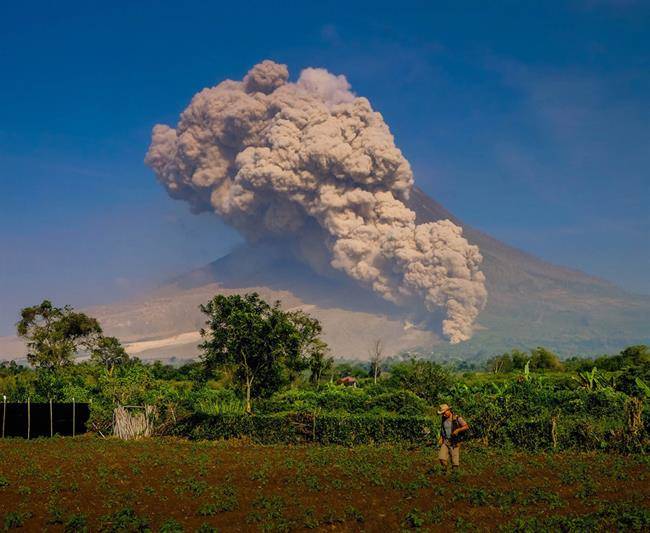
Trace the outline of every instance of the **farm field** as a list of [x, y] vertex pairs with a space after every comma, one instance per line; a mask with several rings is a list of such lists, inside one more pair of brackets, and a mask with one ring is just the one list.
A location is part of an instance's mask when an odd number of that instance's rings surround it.
[[650, 461], [646, 455], [626, 456], [599, 452], [521, 453], [471, 446], [463, 452], [461, 471], [447, 474], [437, 468], [435, 448], [408, 449], [395, 446], [361, 446], [352, 448], [308, 445], [256, 445], [240, 440], [208, 442], [168, 438], [128, 441], [87, 437], [31, 440], [9, 439], [0, 442], [0, 528], [39, 531], [283, 531], [304, 530], [345, 531], [455, 530], [459, 531], [650, 530]]

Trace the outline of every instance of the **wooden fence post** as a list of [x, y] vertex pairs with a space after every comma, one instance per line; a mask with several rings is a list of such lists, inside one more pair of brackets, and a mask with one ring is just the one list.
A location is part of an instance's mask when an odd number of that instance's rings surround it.
[[28, 441], [30, 439], [31, 429], [31, 409], [30, 398], [28, 395], [27, 408], [27, 437]]
[[554, 449], [556, 449], [558, 445], [557, 436], [557, 416], [552, 416], [551, 419], [551, 434], [553, 446]]
[[76, 427], [76, 410], [75, 399], [73, 396], [72, 401], [72, 429], [72, 436], [75, 437]]
[[3, 395], [3, 408], [2, 427], [2, 437], [4, 440], [5, 436], [5, 429], [6, 411], [6, 407], [7, 399], [6, 395]]
[[50, 423], [50, 436], [53, 437], [53, 409], [52, 400], [50, 397], [49, 401], [49, 405]]

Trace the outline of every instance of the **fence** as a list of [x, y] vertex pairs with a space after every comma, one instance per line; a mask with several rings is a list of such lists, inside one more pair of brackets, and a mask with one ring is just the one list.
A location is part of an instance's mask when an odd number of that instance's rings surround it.
[[8, 403], [5, 398], [2, 403], [0, 415], [1, 420], [0, 433], [0, 438], [11, 437], [33, 438], [42, 437], [50, 437], [56, 435], [71, 436], [86, 433], [86, 425], [90, 414], [89, 405], [85, 403], [60, 403], [56, 402], [40, 403], [33, 403], [29, 400], [25, 403]]

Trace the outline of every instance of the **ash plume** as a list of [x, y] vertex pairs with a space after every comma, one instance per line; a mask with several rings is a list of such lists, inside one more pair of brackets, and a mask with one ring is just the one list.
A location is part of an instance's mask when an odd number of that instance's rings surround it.
[[479, 250], [462, 236], [462, 229], [448, 220], [416, 225], [414, 212], [404, 204], [414, 183], [411, 167], [397, 146], [381, 114], [373, 110], [368, 100], [353, 94], [345, 77], [316, 68], [304, 69], [296, 82], [290, 82], [287, 67], [268, 60], [254, 66], [241, 81], [226, 80], [195, 95], [181, 115], [176, 129], [156, 124], [145, 162], [153, 169], [171, 197], [187, 201], [195, 212], [211, 210], [253, 242], [279, 238], [293, 243], [301, 258], [318, 269], [323, 261], [396, 304], [429, 313], [441, 308], [445, 315], [442, 332], [453, 344], [470, 338], [474, 321], [485, 305], [487, 295]]

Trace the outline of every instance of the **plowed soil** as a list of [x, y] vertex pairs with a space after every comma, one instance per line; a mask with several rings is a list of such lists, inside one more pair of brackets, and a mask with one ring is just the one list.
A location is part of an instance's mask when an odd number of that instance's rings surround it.
[[314, 530], [391, 532], [412, 528], [427, 530], [494, 530], [511, 527], [523, 519], [553, 515], [582, 516], [622, 503], [642, 508], [650, 506], [650, 466], [647, 457], [594, 453], [523, 454], [473, 447], [463, 450], [461, 469], [454, 474], [437, 468], [436, 450], [393, 447], [260, 446], [240, 441], [216, 442], [192, 442], [174, 439], [153, 439], [128, 442], [91, 437], [34, 440], [8, 439], [0, 442], [0, 529], [21, 526], [23, 531], [141, 531], [195, 531], [212, 527], [219, 531], [273, 531]]

